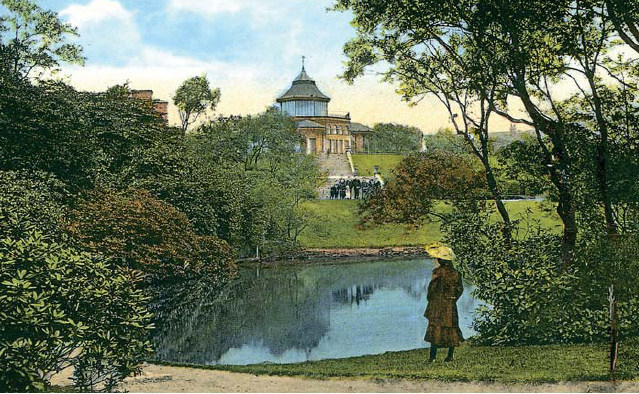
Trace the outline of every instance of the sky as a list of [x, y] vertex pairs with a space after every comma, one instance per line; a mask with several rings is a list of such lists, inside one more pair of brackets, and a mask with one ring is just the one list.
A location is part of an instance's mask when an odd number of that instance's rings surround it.
[[[80, 38], [73, 40], [83, 46], [87, 61], [85, 66], [63, 66], [63, 77], [74, 86], [81, 90], [101, 91], [112, 85], [128, 82], [133, 89], [153, 89], [155, 98], [169, 101], [169, 121], [177, 125], [179, 118], [171, 99], [179, 84], [189, 77], [206, 74], [212, 86], [221, 88], [221, 101], [213, 115], [258, 114], [275, 102], [276, 97], [285, 91], [300, 71], [302, 56], [306, 56], [306, 69], [322, 91], [330, 97], [329, 112], [350, 112], [352, 120], [371, 126], [379, 122], [391, 122], [416, 126], [428, 134], [451, 125], [446, 111], [434, 97], [425, 99], [417, 107], [409, 107], [395, 91], [396, 87], [383, 81], [372, 71], [349, 86], [337, 77], [344, 69], [343, 45], [356, 34], [350, 23], [352, 14], [328, 10], [334, 0], [48, 0], [39, 2], [40, 6], [58, 12], [61, 18], [78, 28]], [[501, 120], [494, 126], [507, 131], [509, 124]]]

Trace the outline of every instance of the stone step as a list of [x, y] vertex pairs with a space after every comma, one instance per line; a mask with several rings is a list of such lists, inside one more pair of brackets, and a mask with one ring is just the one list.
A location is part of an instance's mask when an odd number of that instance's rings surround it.
[[317, 158], [321, 166], [322, 170], [327, 171], [329, 176], [338, 176], [342, 177], [351, 176], [352, 172], [348, 160], [347, 155], [343, 154], [322, 154], [317, 156]]

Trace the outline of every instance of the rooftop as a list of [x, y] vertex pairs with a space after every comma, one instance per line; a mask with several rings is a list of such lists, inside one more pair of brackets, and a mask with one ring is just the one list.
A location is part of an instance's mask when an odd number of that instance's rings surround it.
[[296, 124], [297, 128], [308, 128], [321, 129], [325, 129], [325, 126], [323, 126], [315, 122], [307, 120], [297, 121]]
[[302, 100], [323, 101], [327, 102], [331, 100], [329, 97], [322, 93], [316, 85], [315, 81], [310, 78], [306, 72], [306, 71], [303, 65], [300, 74], [296, 77], [291, 86], [284, 94], [277, 98], [277, 102], [296, 100]]

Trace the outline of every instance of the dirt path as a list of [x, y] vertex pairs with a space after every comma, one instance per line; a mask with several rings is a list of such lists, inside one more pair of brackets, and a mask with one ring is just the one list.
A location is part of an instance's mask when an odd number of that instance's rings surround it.
[[472, 383], [408, 380], [357, 380], [335, 379], [324, 380], [244, 374], [200, 369], [149, 365], [144, 368], [144, 375], [127, 379], [124, 389], [133, 392], [305, 392], [502, 392], [639, 392], [639, 381], [618, 383], [617, 385], [607, 382], [574, 382], [554, 384], [537, 384]]

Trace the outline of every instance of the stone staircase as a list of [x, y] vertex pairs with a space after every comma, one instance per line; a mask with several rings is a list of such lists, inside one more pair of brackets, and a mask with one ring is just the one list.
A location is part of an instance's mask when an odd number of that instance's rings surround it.
[[323, 170], [328, 172], [329, 179], [332, 177], [343, 178], [353, 175], [351, 171], [350, 165], [346, 154], [319, 154], [317, 158]]
[[[352, 179], [356, 178], [363, 182], [367, 182], [376, 179], [373, 177], [355, 176], [352, 171], [346, 154], [322, 154], [317, 156], [317, 158], [321, 166], [322, 170], [328, 172], [326, 184], [321, 187], [318, 191], [318, 198], [321, 200], [326, 200], [330, 199], [330, 188], [341, 179]], [[350, 193], [347, 192], [347, 198], [350, 198]]]
[[316, 157], [323, 171], [327, 172], [327, 182], [318, 191], [318, 199], [325, 200], [330, 199], [330, 187], [336, 183], [340, 179], [346, 179], [353, 176], [348, 159], [346, 154], [321, 154]]

